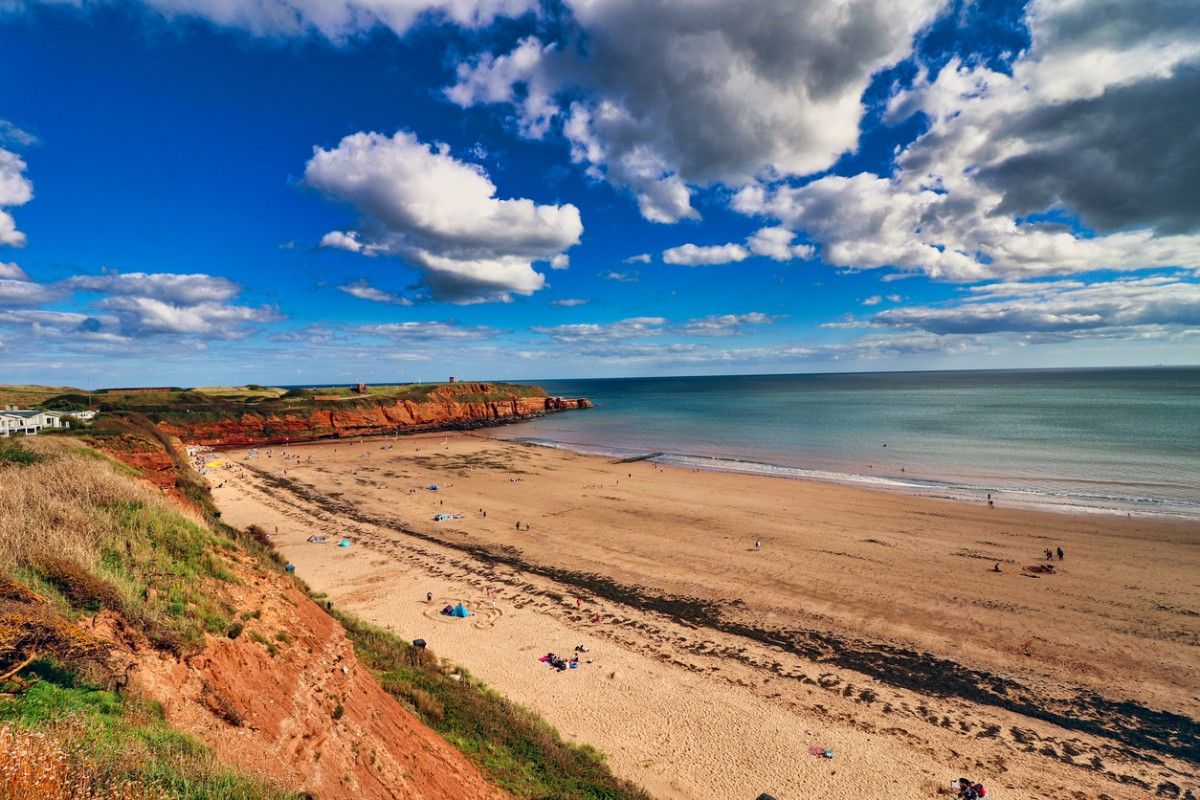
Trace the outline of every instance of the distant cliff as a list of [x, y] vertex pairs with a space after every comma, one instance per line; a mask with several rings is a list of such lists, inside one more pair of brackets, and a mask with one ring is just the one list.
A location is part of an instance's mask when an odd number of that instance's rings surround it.
[[178, 413], [156, 415], [157, 428], [186, 442], [214, 446], [239, 446], [431, 430], [458, 430], [478, 428], [542, 416], [553, 412], [592, 407], [588, 400], [529, 395], [527, 386], [522, 396], [506, 391], [503, 385], [476, 383], [440, 385], [416, 399], [381, 396], [366, 398], [325, 398], [318, 394], [301, 406], [264, 403], [222, 415]]

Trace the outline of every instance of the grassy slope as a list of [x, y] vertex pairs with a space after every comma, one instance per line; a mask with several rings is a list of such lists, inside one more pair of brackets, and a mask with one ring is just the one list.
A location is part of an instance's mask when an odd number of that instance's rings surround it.
[[[221, 566], [220, 551], [234, 549], [255, 556], [265, 569], [281, 570], [280, 560], [260, 531], [236, 531], [224, 525], [202, 481], [192, 473], [185, 460], [174, 456], [179, 494], [193, 503], [204, 521], [191, 519], [129, 478], [130, 469], [67, 438], [57, 437], [0, 449], [0, 480], [36, 502], [0, 510], [0, 598], [5, 597], [5, 578], [48, 598], [56, 616], [67, 626], [72, 618], [105, 607], [121, 612], [160, 647], [184, 654], [200, 647], [206, 634], [220, 634], [236, 623], [236, 611], [220, 601], [210, 587], [228, 578]], [[385, 689], [468, 756], [489, 778], [518, 797], [564, 800], [647, 798], [640, 789], [613, 776], [597, 751], [564, 742], [548, 724], [470, 678], [432, 655], [362, 621], [330, 609], [350, 635], [360, 659], [373, 671]], [[100, 759], [115, 776], [150, 781], [172, 797], [277, 797], [270, 788], [246, 780], [246, 795], [175, 791], [174, 786], [218, 786], [241, 779], [206, 760], [202, 746], [178, 744], [155, 713], [98, 688], [96, 659], [86, 647], [61, 645], [56, 669], [43, 659], [21, 674], [39, 680], [14, 700], [0, 703], [0, 717], [36, 727], [74, 712], [85, 726], [109, 726], [108, 750], [137, 745], [136, 775]], [[165, 447], [169, 444], [155, 428], [130, 417], [109, 434], [131, 448]], [[0, 613], [0, 675], [16, 661], [3, 655], [4, 621]], [[144, 744], [147, 740], [167, 742], [160, 750]], [[79, 738], [65, 737], [65, 741], [78, 752]]]
[[75, 623], [100, 608], [117, 611], [158, 646], [181, 654], [200, 650], [206, 632], [225, 631], [232, 613], [205, 587], [228, 578], [214, 553], [237, 544], [222, 540], [130, 477], [128, 469], [71, 441], [59, 438], [26, 444], [8, 444], [0, 450], [0, 480], [11, 492], [0, 514], [0, 677], [0, 790], [0, 798], [43, 797], [49, 800], [99, 797], [282, 800], [296, 795], [216, 764], [205, 745], [167, 726], [159, 709], [105, 688], [118, 682], [107, 659], [107, 646]]

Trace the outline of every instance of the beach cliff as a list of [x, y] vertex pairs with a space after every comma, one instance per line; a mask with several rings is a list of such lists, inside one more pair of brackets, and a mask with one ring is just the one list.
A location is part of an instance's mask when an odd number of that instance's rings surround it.
[[420, 399], [374, 400], [370, 402], [356, 402], [350, 399], [315, 397], [311, 407], [295, 409], [256, 409], [217, 418], [203, 417], [192, 420], [185, 415], [172, 415], [157, 422], [159, 429], [188, 443], [216, 446], [265, 445], [321, 439], [438, 430], [466, 430], [533, 418], [560, 411], [590, 408], [592, 404], [585, 398], [504, 395], [494, 384], [462, 383], [435, 389]]

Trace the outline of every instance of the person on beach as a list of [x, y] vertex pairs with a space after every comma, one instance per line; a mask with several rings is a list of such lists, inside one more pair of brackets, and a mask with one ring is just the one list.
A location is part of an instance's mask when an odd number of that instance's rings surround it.
[[1001, 572], [1000, 566], [999, 562], [996, 562], [993, 567], [992, 571], [997, 573]]
[[960, 777], [957, 782], [958, 792], [958, 797], [961, 800], [978, 800], [986, 795], [986, 791], [982, 785], [975, 783], [964, 777]]
[[1064, 552], [1060, 545], [1056, 550], [1058, 560], [1061, 561], [1064, 559]]
[[760, 551], [761, 549], [761, 540], [757, 540], [755, 541], [754, 550], [756, 551]]
[[521, 529], [521, 525], [520, 521], [517, 521], [515, 526], [517, 530], [520, 530]]
[[427, 602], [432, 602], [433, 597], [432, 592], [427, 592]]

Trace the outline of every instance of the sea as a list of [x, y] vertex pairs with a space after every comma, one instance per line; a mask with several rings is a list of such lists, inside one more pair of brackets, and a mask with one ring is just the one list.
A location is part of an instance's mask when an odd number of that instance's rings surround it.
[[617, 458], [647, 457], [664, 465], [822, 481], [984, 503], [989, 492], [998, 505], [1054, 508], [1066, 511], [1175, 517], [1200, 520], [1200, 366], [1055, 370], [900, 372], [629, 378], [532, 381], [556, 396], [587, 397], [596, 405], [592, 410], [552, 415], [497, 431], [504, 438]]

